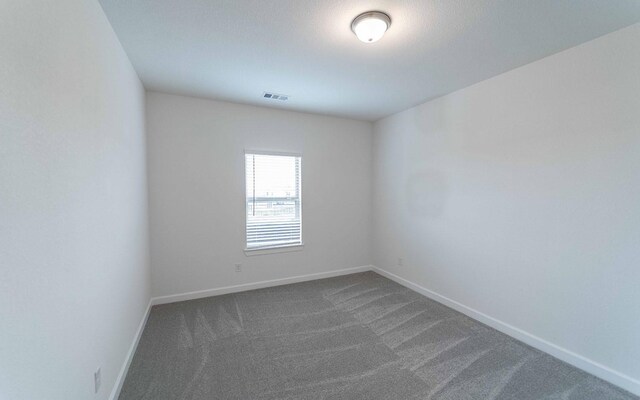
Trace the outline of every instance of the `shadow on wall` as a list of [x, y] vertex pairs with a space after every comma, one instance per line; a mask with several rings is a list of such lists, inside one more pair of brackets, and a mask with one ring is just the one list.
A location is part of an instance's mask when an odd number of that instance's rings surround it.
[[451, 127], [448, 116], [450, 109], [445, 98], [440, 98], [416, 107], [411, 111], [416, 131], [421, 134], [415, 136], [413, 140], [417, 141], [410, 147], [416, 151], [417, 160], [430, 161], [424, 158], [426, 154], [433, 154], [440, 151], [450, 145], [451, 137], [450, 138]]
[[411, 174], [408, 178], [406, 184], [406, 203], [411, 217], [427, 219], [435, 219], [443, 214], [447, 196], [448, 190], [444, 174], [438, 171], [426, 171]]
[[448, 186], [444, 172], [434, 169], [433, 165], [439, 162], [438, 155], [442, 154], [442, 150], [450, 145], [448, 136], [449, 128], [447, 122], [447, 105], [444, 99], [437, 99], [424, 105], [418, 106], [411, 111], [413, 125], [409, 129], [415, 129], [421, 134], [409, 136], [408, 146], [407, 150], [410, 161], [409, 165], [418, 166], [418, 171], [409, 174], [405, 186], [406, 203], [410, 217], [424, 219], [435, 219], [443, 215], [448, 195]]

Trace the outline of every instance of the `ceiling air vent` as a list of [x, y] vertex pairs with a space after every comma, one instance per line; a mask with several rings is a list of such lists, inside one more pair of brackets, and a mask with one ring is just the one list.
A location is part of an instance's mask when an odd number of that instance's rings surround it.
[[268, 92], [264, 92], [263, 95], [264, 98], [273, 100], [286, 101], [289, 99], [289, 96], [287, 95], [272, 93]]

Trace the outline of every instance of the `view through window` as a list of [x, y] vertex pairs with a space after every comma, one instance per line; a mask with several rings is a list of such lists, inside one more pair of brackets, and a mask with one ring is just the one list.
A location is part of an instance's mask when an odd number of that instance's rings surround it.
[[291, 155], [245, 153], [246, 181], [246, 243], [247, 249], [256, 249], [289, 246], [302, 244], [301, 213], [301, 157]]

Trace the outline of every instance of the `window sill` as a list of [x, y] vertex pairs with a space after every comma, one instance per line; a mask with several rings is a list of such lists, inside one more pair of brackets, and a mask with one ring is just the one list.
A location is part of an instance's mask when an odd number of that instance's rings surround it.
[[302, 251], [304, 247], [304, 244], [297, 244], [293, 245], [289, 245], [273, 247], [266, 247], [251, 249], [245, 249], [244, 251], [246, 256], [252, 256], [273, 254], [291, 252]]

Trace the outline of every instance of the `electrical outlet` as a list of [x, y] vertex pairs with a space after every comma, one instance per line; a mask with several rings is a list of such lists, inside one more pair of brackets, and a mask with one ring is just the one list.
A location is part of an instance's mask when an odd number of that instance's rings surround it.
[[95, 371], [94, 376], [94, 387], [95, 393], [98, 393], [99, 390], [101, 385], [101, 368], [99, 368]]
[[398, 266], [403, 266], [403, 258], [398, 258], [397, 263]]
[[235, 264], [235, 270], [238, 274], [239, 273], [242, 271], [242, 265], [240, 263], [236, 263], [238, 264]]

